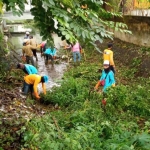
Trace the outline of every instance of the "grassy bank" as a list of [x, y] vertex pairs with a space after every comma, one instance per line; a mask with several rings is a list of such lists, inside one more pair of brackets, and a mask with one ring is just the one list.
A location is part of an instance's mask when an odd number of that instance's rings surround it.
[[148, 78], [140, 77], [135, 77], [137, 69], [138, 71], [137, 65], [134, 65], [132, 61], [131, 62], [132, 67], [119, 62], [120, 59], [116, 60], [117, 64], [116, 83], [116, 87], [109, 89], [105, 98], [107, 99], [107, 103], [105, 107], [101, 103], [103, 96], [93, 90], [94, 87], [100, 76], [99, 68], [102, 68], [102, 55], [96, 51], [86, 49], [87, 60], [82, 62], [79, 66], [69, 66], [67, 71], [64, 75], [64, 79], [62, 83], [61, 87], [53, 88], [52, 92], [48, 92], [48, 94], [42, 98], [43, 103], [48, 104], [52, 104], [58, 109], [41, 117], [35, 118], [26, 123], [26, 125], [22, 129], [22, 149], [30, 149], [34, 150], [38, 149], [43, 150], [150, 150], [150, 121], [149, 117], [150, 111], [150, 87]]

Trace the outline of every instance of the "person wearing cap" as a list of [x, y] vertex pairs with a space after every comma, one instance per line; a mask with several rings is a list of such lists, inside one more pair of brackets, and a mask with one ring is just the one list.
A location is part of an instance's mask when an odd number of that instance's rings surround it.
[[31, 34], [27, 31], [24, 37], [24, 39], [29, 39], [29, 36]]
[[22, 69], [24, 72], [24, 73], [28, 75], [33, 74], [37, 74], [38, 72], [36, 68], [32, 65], [19, 63], [18, 62], [17, 67], [18, 69]]
[[43, 93], [46, 94], [46, 90], [45, 83], [48, 82], [48, 76], [42, 76], [34, 74], [31, 74], [24, 77], [24, 82], [22, 94], [27, 95], [29, 90], [29, 89], [34, 92], [35, 97], [38, 99], [40, 99], [40, 97], [37, 90], [37, 87], [39, 83], [42, 83]]
[[51, 59], [52, 65], [54, 64], [54, 60], [56, 55], [56, 48], [55, 47], [51, 48], [50, 49], [50, 45], [45, 51], [44, 54], [46, 57], [46, 62], [45, 63], [47, 64], [49, 59]]
[[36, 49], [38, 47], [32, 46], [30, 44], [30, 40], [27, 40], [26, 43], [22, 48], [23, 58], [25, 55], [26, 59], [26, 62], [28, 65], [31, 60], [31, 64], [34, 66], [33, 54], [32, 49]]
[[110, 67], [110, 62], [107, 60], [105, 60], [103, 64], [103, 68], [104, 68], [102, 71], [101, 77], [99, 81], [97, 83], [94, 89], [97, 90], [98, 90], [98, 88], [102, 83], [102, 81], [104, 81], [104, 85], [103, 86], [102, 84], [103, 88], [102, 92], [106, 92], [106, 90], [107, 88], [112, 86], [113, 88], [115, 85], [115, 81], [114, 74]]
[[115, 64], [113, 58], [113, 53], [112, 49], [113, 45], [112, 43], [108, 43], [108, 48], [104, 50], [103, 57], [104, 61], [107, 60], [110, 62], [110, 68], [113, 72], [115, 75]]

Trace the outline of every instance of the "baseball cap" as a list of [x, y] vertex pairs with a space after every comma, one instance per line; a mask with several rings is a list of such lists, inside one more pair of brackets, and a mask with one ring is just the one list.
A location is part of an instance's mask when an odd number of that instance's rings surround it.
[[44, 82], [48, 82], [49, 79], [48, 76], [43, 76]]
[[31, 34], [28, 32], [26, 32], [26, 34]]
[[108, 60], [105, 60], [103, 64], [104, 65], [109, 65], [110, 64]]

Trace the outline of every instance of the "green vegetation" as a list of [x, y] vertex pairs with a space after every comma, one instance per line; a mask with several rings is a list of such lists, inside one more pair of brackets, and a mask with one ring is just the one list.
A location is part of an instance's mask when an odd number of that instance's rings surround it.
[[[18, 145], [13, 147], [24, 150], [35, 150], [39, 149], [44, 150], [150, 150], [150, 121], [149, 117], [150, 111], [150, 90], [149, 79], [135, 76], [138, 70], [138, 67], [142, 61], [141, 58], [134, 58], [128, 68], [126, 66], [119, 63], [116, 65], [118, 68], [116, 76], [117, 86], [113, 88], [108, 89], [107, 93], [104, 95], [107, 101], [106, 106], [102, 104], [103, 95], [94, 91], [93, 89], [100, 76], [99, 69], [103, 66], [98, 62], [102, 62], [101, 56], [88, 45], [87, 44], [88, 50], [85, 50], [87, 58], [86, 62], [83, 61], [79, 66], [69, 66], [67, 71], [64, 75], [64, 79], [60, 87], [55, 87], [45, 95], [47, 96], [42, 95], [41, 101], [45, 104], [50, 104], [55, 107], [55, 111], [40, 116], [28, 118], [25, 121], [25, 114], [30, 112], [23, 111], [22, 103], [18, 102], [14, 104], [10, 103], [12, 106], [17, 105], [19, 112], [24, 112], [15, 120], [12, 115], [7, 116], [8, 113], [15, 110], [10, 107], [7, 112], [0, 113], [1, 119], [6, 115], [9, 120], [0, 122], [1, 127], [0, 136], [1, 138], [0, 149], [9, 149], [16, 141]], [[80, 37], [86, 44], [92, 43], [95, 47], [95, 40], [101, 42], [105, 38], [113, 38], [113, 33], [106, 29], [106, 27], [118, 31], [130, 33], [124, 23], [108, 21], [107, 19], [115, 17], [122, 17], [121, 14], [114, 12], [110, 12], [103, 9], [103, 1], [101, 0], [49, 0], [32, 0], [33, 7], [31, 11], [34, 16], [35, 23], [44, 39], [51, 39], [51, 33], [55, 32], [64, 39], [72, 42]], [[1, 68], [0, 81], [3, 82], [9, 74], [13, 83], [15, 81], [13, 77], [17, 78], [16, 72], [7, 73], [11, 66], [7, 58], [8, 50], [4, 48], [2, 37], [0, 35], [1, 49]], [[2, 5], [6, 4], [7, 11], [8, 10], [12, 9], [13, 13], [19, 15], [23, 13], [25, 0], [18, 0], [14, 1], [2, 0], [0, 6], [0, 10], [2, 9]], [[29, 99], [25, 103], [30, 106], [35, 102]], [[55, 23], [54, 18], [58, 23], [58, 28], [54, 28]], [[146, 52], [150, 50], [146, 48], [142, 48], [141, 51]], [[86, 6], [87, 3], [87, 8], [83, 8], [82, 6]], [[16, 10], [16, 5], [20, 8]], [[13, 97], [8, 101], [12, 101]], [[7, 130], [7, 128], [11, 128], [11, 130]], [[30, 110], [34, 111], [35, 107], [34, 108]]]
[[[101, 60], [100, 56], [95, 52], [85, 52], [88, 53], [88, 60], [75, 67], [70, 66], [64, 76], [64, 80], [60, 87], [54, 87], [52, 92], [48, 92], [47, 96], [42, 96], [42, 101], [46, 104], [52, 104], [59, 109], [48, 114], [47, 114], [40, 118], [34, 118], [23, 127], [23, 137], [22, 141], [23, 143], [22, 147], [26, 148], [46, 150], [50, 149], [53, 150], [97, 150], [149, 150], [150, 146], [150, 121], [149, 117], [150, 111], [150, 91], [149, 81], [145, 78], [135, 78], [134, 75], [125, 74], [129, 69], [124, 66], [118, 69], [119, 74], [116, 77], [118, 85], [114, 88], [110, 88], [105, 95], [107, 102], [106, 107], [101, 103], [103, 96], [93, 90], [93, 88], [97, 81], [100, 75], [97, 71], [101, 65], [98, 64]], [[130, 73], [135, 69], [132, 65]], [[124, 79], [127, 84], [122, 84]]]
[[[149, 150], [150, 146], [150, 121], [149, 117], [150, 111], [150, 90], [149, 79], [142, 77], [135, 77], [137, 71], [140, 63], [142, 62], [142, 57], [135, 56], [131, 61], [128, 67], [120, 63], [117, 63], [117, 72], [116, 76], [117, 86], [109, 89], [105, 95], [107, 102], [105, 107], [102, 103], [103, 95], [96, 92], [93, 89], [100, 76], [99, 69], [102, 68], [102, 55], [96, 51], [89, 51], [93, 47], [85, 46], [86, 61], [82, 60], [79, 66], [78, 65], [74, 66], [70, 64], [64, 76], [60, 87], [54, 87], [52, 91], [48, 91], [46, 96], [42, 95], [41, 102], [46, 105], [50, 104], [56, 109], [52, 109], [51, 112], [41, 116], [33, 114], [28, 118], [23, 118], [31, 108], [35, 102], [29, 98], [24, 104], [26, 103], [25, 107], [19, 100], [15, 101], [10, 100], [7, 106], [7, 112], [0, 112], [1, 119], [2, 118], [11, 116], [11, 120], [4, 120], [0, 122], [1, 127], [0, 136], [2, 139], [0, 144], [0, 148], [5, 150], [12, 146], [16, 148], [25, 150], [26, 149], [34, 150], [38, 149], [45, 150], [88, 150]], [[15, 80], [20, 80], [19, 75], [14, 70], [9, 73], [10, 78], [8, 83], [12, 82], [15, 84]], [[13, 107], [21, 113], [18, 119], [13, 119], [13, 112], [10, 116], [9, 112], [14, 111]], [[121, 43], [120, 44], [123, 47], [129, 48]], [[36, 106], [31, 109], [36, 111]], [[6, 84], [6, 76], [2, 75], [5, 79]], [[15, 88], [16, 85], [10, 84]], [[118, 43], [116, 47], [120, 48]], [[1, 82], [5, 80], [1, 78]], [[12, 86], [8, 89], [12, 90]], [[138, 49], [141, 51], [142, 47]], [[7, 76], [8, 74], [4, 71]]]
[[[107, 20], [116, 17], [122, 18], [122, 14], [115, 11], [112, 12], [103, 8], [105, 1], [101, 0], [79, 0], [37, 0], [32, 0], [32, 4], [30, 4], [34, 7], [30, 10], [32, 15], [34, 16], [34, 21], [36, 25], [40, 32], [40, 34], [43, 38], [43, 40], [47, 39], [51, 40], [52, 38], [50, 34], [55, 32], [57, 34], [64, 40], [65, 39], [71, 42], [73, 42], [78, 39], [80, 38], [89, 43], [94, 44], [97, 40], [101, 42], [102, 42], [104, 38], [113, 38], [113, 34], [114, 33], [109, 30], [112, 29], [112, 31], [118, 31], [127, 33], [131, 33], [128, 29], [127, 25], [122, 22], [115, 22]], [[12, 10], [13, 15], [22, 15], [22, 14], [24, 10], [26, 1], [24, 0], [21, 1], [19, 0], [14, 1], [2, 0], [3, 4], [7, 5], [6, 6], [6, 10]], [[105, 5], [109, 5], [107, 2]], [[17, 10], [16, 6], [18, 6]], [[57, 21], [57, 25], [56, 27], [56, 23]]]

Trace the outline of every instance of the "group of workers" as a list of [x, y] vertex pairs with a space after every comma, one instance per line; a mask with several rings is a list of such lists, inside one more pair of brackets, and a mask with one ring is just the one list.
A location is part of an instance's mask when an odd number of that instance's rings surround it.
[[36, 59], [37, 62], [38, 60], [38, 58], [36, 53], [38, 46], [37, 48], [37, 43], [35, 39], [34, 39], [32, 35], [31, 36], [29, 32], [26, 32], [26, 35], [25, 35], [22, 49], [23, 57], [26, 57], [26, 61], [29, 65], [29, 61], [31, 61], [31, 64], [34, 65], [33, 55]]
[[[37, 45], [37, 43], [35, 39], [33, 39], [33, 35], [32, 37], [29, 32], [26, 32], [24, 39], [22, 51], [23, 57], [25, 57], [26, 63], [27, 64], [19, 63], [17, 64], [17, 68], [22, 69], [26, 75], [24, 78], [24, 82], [23, 87], [21, 92], [23, 95], [27, 95], [30, 90], [32, 94], [33, 95], [37, 98], [35, 99], [40, 99], [40, 97], [37, 90], [37, 87], [39, 83], [42, 83], [42, 86], [44, 94], [46, 94], [45, 84], [43, 83], [48, 82], [48, 76], [42, 76], [38, 75], [38, 71], [34, 64], [33, 55], [36, 59], [37, 62], [38, 60], [36, 50], [40, 48], [41, 56], [44, 56], [45, 60], [46, 65], [47, 64], [49, 59], [51, 60], [53, 66], [54, 62], [54, 60], [56, 56], [56, 49], [55, 47], [51, 47], [47, 42], [43, 42], [39, 45]], [[69, 49], [71, 48], [73, 53], [73, 58], [74, 62], [79, 61], [81, 60], [81, 56], [80, 53], [81, 47], [78, 41], [75, 42], [77, 43], [71, 44], [66, 48]], [[31, 66], [30, 64], [31, 62]]]
[[[108, 43], [108, 45], [107, 49], [104, 50], [103, 55], [103, 68], [102, 73], [100, 79], [97, 83], [94, 88], [96, 90], [99, 90], [99, 91], [100, 92], [106, 92], [106, 90], [107, 88], [112, 86], [113, 88], [115, 85], [115, 66], [113, 58], [113, 50], [112, 52], [113, 45], [112, 43]], [[80, 45], [78, 41], [77, 41], [73, 44], [69, 44], [71, 45], [66, 46], [66, 49], [70, 49], [71, 48], [73, 55], [73, 61], [76, 62], [80, 62], [81, 58], [81, 51], [82, 47]], [[103, 88], [101, 89], [100, 90], [99, 89], [100, 86]]]
[[[26, 75], [24, 76], [24, 80], [23, 87], [21, 91], [21, 95], [22, 93], [25, 97], [27, 95], [30, 90], [32, 97], [35, 96], [36, 99], [40, 99], [40, 97], [38, 93], [38, 88], [37, 88], [39, 83], [42, 83], [43, 93], [46, 94], [46, 90], [45, 83], [48, 82], [48, 76], [44, 75], [45, 76], [38, 75], [38, 71], [34, 64], [33, 55], [35, 56], [36, 60], [37, 61], [38, 61], [37, 54], [36, 55], [36, 50], [40, 48], [41, 54], [41, 56], [45, 55], [46, 59], [47, 62], [49, 58], [50, 59], [53, 61], [54, 56], [56, 55], [56, 50], [54, 49], [49, 48], [51, 47], [46, 47], [46, 42], [43, 42], [39, 45], [38, 46], [35, 39], [33, 39], [33, 35], [32, 37], [29, 32], [26, 32], [24, 39], [23, 45], [22, 52], [24, 58], [25, 56], [26, 64], [20, 63], [17, 64], [17, 68], [20, 69], [22, 69]], [[31, 61], [31, 65], [29, 64]]]
[[33, 37], [29, 32], [26, 32], [26, 36], [25, 34], [22, 50], [23, 58], [25, 58], [27, 64], [29, 64], [31, 61], [31, 63], [34, 67], [35, 63], [34, 65], [33, 55], [36, 59], [37, 62], [38, 60], [37, 53], [36, 53], [38, 49], [40, 49], [41, 55], [42, 56], [46, 56], [43, 58], [46, 58], [45, 63], [48, 64], [48, 60], [50, 59], [52, 63], [52, 65], [54, 64], [54, 60], [56, 56], [56, 49], [55, 47], [51, 47], [48, 43], [44, 42], [43, 42], [39, 44], [38, 45], [36, 41]]
[[104, 50], [103, 55], [103, 68], [102, 73], [100, 79], [97, 83], [94, 88], [96, 90], [98, 90], [101, 85], [102, 89], [101, 91], [101, 89], [98, 91], [102, 92], [106, 92], [106, 90], [110, 87], [114, 87], [115, 85], [115, 66], [113, 58], [113, 50], [112, 52], [113, 45], [112, 43], [108, 43], [108, 48]]
[[[52, 64], [52, 66], [56, 55], [56, 51], [55, 47], [52, 48], [48, 43], [44, 42], [42, 42], [39, 46], [33, 38], [34, 37], [29, 35], [29, 32], [26, 32], [24, 39], [26, 39], [23, 44], [22, 52], [24, 57], [26, 58], [26, 62], [27, 64], [18, 63], [17, 66], [17, 68], [21, 69], [25, 72], [26, 76], [24, 78], [24, 82], [22, 90], [22, 94], [27, 95], [27, 94], [29, 91], [30, 90], [32, 94], [37, 98], [35, 99], [40, 99], [40, 97], [37, 90], [37, 87], [39, 83], [42, 83], [42, 86], [44, 94], [46, 94], [45, 83], [48, 82], [48, 76], [42, 76], [38, 75], [38, 71], [34, 65], [33, 56], [34, 55], [36, 59], [37, 62], [38, 60], [36, 52], [37, 49], [40, 48], [41, 56], [44, 56], [46, 60], [45, 59], [46, 62], [45, 63], [47, 64], [49, 59], [51, 60]], [[106, 92], [107, 88], [111, 87], [112, 85], [114, 88], [115, 84], [115, 66], [113, 58], [113, 53], [112, 49], [113, 45], [112, 43], [108, 43], [108, 48], [104, 50], [103, 55], [103, 68], [102, 73], [100, 79], [97, 83], [94, 88], [96, 90], [98, 90], [101, 85], [102, 89], [98, 91], [102, 92]], [[77, 41], [73, 44], [71, 44], [66, 47], [66, 49], [70, 49], [71, 48], [73, 55], [73, 61], [76, 62], [80, 62], [81, 58], [80, 50], [82, 49], [78, 41]], [[32, 65], [28, 64], [30, 63], [30, 60]]]

